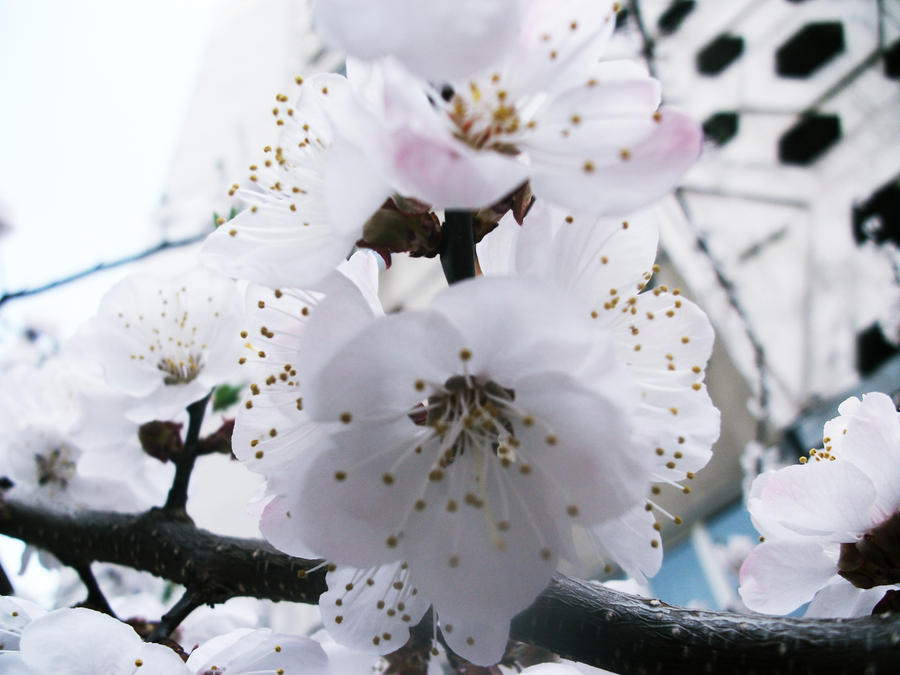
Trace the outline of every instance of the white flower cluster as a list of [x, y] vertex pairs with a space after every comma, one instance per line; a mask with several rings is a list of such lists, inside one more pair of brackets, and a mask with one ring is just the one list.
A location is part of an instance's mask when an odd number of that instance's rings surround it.
[[[600, 59], [615, 22], [616, 2], [536, 1], [477, 3], [478, 22], [445, 3], [318, 2], [317, 17], [323, 36], [364, 60], [349, 60], [347, 77], [330, 74], [302, 80], [296, 102], [279, 95], [274, 117], [282, 135], [251, 168], [250, 187], [231, 187], [249, 206], [208, 238], [204, 262], [231, 276], [260, 284], [248, 290], [245, 365], [256, 379], [237, 417], [232, 449], [242, 462], [268, 479], [261, 528], [270, 543], [291, 554], [329, 560], [328, 591], [319, 601], [323, 619], [337, 641], [384, 654], [405, 645], [410, 629], [431, 606], [444, 639], [454, 651], [477, 664], [494, 665], [504, 653], [511, 617], [531, 603], [563, 560], [578, 567], [617, 564], [636, 577], [655, 574], [661, 562], [660, 517], [671, 517], [652, 499], [661, 486], [678, 488], [708, 461], [720, 421], [702, 383], [714, 336], [703, 312], [673, 289], [650, 287], [658, 234], [652, 216], [633, 212], [668, 191], [699, 153], [700, 128], [677, 111], [660, 107], [659, 84], [635, 63]], [[507, 214], [478, 247], [479, 276], [448, 287], [426, 310], [385, 316], [377, 296], [378, 256], [361, 251], [342, 263], [356, 241], [365, 247], [366, 223], [387, 200], [467, 212], [493, 208], [526, 183], [537, 199], [527, 216]], [[576, 539], [592, 543], [587, 558], [576, 550]]]
[[[61, 429], [45, 430], [32, 421], [3, 428], [22, 431], [3, 446], [14, 488], [57, 499], [65, 492], [73, 505], [122, 509], [127, 500], [107, 484], [115, 479], [133, 497], [150, 461], [135, 443], [139, 423], [174, 420], [218, 385], [247, 378], [231, 442], [235, 456], [266, 479], [259, 529], [274, 546], [293, 555], [327, 559], [329, 590], [319, 599], [323, 622], [335, 640], [364, 654], [338, 657], [311, 640], [257, 631], [220, 636], [195, 649], [185, 663], [166, 648], [143, 643], [131, 628], [87, 609], [55, 611], [39, 618], [5, 600], [3, 663], [18, 672], [191, 673], [292, 672], [280, 663], [303, 664], [302, 672], [337, 672], [335, 663], [353, 663], [352, 672], [370, 671], [378, 656], [400, 648], [429, 609], [446, 646], [477, 665], [496, 665], [505, 654], [511, 618], [532, 603], [562, 563], [589, 571], [616, 564], [639, 580], [656, 573], [661, 563], [660, 518], [674, 518], [654, 500], [663, 488], [682, 491], [709, 459], [720, 421], [703, 382], [714, 334], [703, 312], [678, 292], [654, 281], [658, 226], [644, 207], [671, 189], [700, 152], [698, 124], [660, 103], [659, 84], [635, 63], [600, 59], [614, 26], [618, 3], [593, 0], [488, 0], [453, 2], [318, 0], [314, 13], [323, 38], [351, 52], [346, 75], [326, 74], [302, 80], [296, 101], [280, 94], [274, 113], [281, 136], [251, 168], [250, 185], [229, 190], [247, 207], [206, 239], [200, 259], [221, 274], [248, 283], [242, 320], [237, 285], [200, 268], [168, 281], [138, 274], [112, 288], [83, 338], [79, 358], [102, 364], [104, 398], [94, 398]], [[378, 276], [387, 254], [381, 241], [369, 241], [374, 223], [393, 237], [390, 251], [404, 250], [414, 220], [415, 236], [443, 238], [440, 221], [454, 213], [488, 218], [475, 253], [478, 273], [443, 290], [426, 309], [386, 315], [378, 298]], [[72, 443], [76, 426], [109, 430], [95, 455]], [[542, 664], [529, 673], [576, 672], [573, 665]], [[161, 504], [159, 489], [132, 509]], [[89, 466], [107, 483], [88, 483]]]

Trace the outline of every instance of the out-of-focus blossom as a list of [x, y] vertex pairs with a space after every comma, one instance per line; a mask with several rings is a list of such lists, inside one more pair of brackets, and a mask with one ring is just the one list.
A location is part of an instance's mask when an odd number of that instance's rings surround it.
[[118, 283], [104, 296], [90, 336], [90, 349], [102, 366], [107, 380], [115, 389], [136, 398], [128, 412], [129, 419], [140, 422], [174, 417], [189, 404], [202, 398], [216, 385], [226, 381], [236, 368], [239, 297], [233, 282], [198, 268], [176, 277], [165, 279], [143, 274], [132, 275]]
[[426, 2], [415, 0], [390, 0], [374, 3], [367, 0], [316, 0], [314, 14], [316, 32], [329, 44], [359, 58], [371, 59], [392, 55], [421, 77], [440, 82], [466, 76], [495, 62], [514, 44], [521, 17], [520, 0], [433, 0]]
[[330, 675], [328, 658], [320, 644], [309, 638], [275, 633], [268, 629], [238, 629], [209, 640], [191, 653], [186, 664], [191, 673], [198, 675], [221, 672], [230, 675], [254, 675], [264, 673], [277, 673], [300, 672], [311, 675]]
[[762, 474], [753, 483], [747, 504], [755, 525], [765, 540], [749, 554], [741, 569], [740, 595], [749, 609], [776, 614], [788, 613], [811, 599], [810, 611], [817, 616], [849, 616], [868, 613], [896, 579], [896, 542], [900, 512], [900, 415], [888, 395], [872, 392], [860, 399], [850, 397], [839, 406], [840, 415], [825, 424], [822, 450], [810, 450], [809, 459], [801, 458], [802, 463]]

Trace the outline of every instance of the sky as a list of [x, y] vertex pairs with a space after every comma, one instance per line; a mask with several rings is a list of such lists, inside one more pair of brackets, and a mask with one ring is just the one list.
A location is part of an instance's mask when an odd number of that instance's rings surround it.
[[34, 285], [101, 261], [130, 253], [159, 238], [153, 219], [208, 34], [216, 1], [136, 0], [0, 0], [0, 210], [14, 229], [0, 241], [0, 289], [11, 290]]

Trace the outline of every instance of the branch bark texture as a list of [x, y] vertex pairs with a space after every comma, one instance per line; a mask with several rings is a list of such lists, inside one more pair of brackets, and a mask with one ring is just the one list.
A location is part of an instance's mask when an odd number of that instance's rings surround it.
[[[557, 575], [535, 603], [512, 621], [511, 638], [552, 650], [562, 656], [626, 674], [667, 673], [803, 674], [860, 673], [871, 675], [894, 673], [900, 660], [900, 618], [896, 613], [850, 619], [821, 620], [701, 611], [670, 606], [657, 600], [623, 594], [592, 583]], [[10, 500], [0, 501], [0, 532], [48, 550], [65, 563], [87, 559], [126, 565], [180, 583], [202, 594], [206, 603], [217, 603], [238, 596], [313, 603], [326, 590], [324, 569], [308, 572], [320, 562], [291, 557], [276, 550], [263, 541], [220, 536], [197, 528], [188, 521], [169, 518], [161, 509], [135, 515], [96, 511], [62, 513]]]

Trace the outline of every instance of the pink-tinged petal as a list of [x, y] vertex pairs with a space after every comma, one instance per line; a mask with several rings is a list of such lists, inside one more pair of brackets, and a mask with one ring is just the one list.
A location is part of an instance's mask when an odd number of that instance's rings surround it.
[[[573, 210], [600, 215], [626, 213], [654, 201], [674, 188], [682, 175], [696, 160], [701, 150], [702, 133], [697, 123], [678, 111], [663, 107], [657, 114], [655, 126], [648, 135], [634, 144], [626, 144], [599, 155], [585, 153], [580, 155], [576, 146], [566, 149], [561, 143], [557, 156], [535, 157], [531, 182], [536, 195]], [[611, 145], [616, 138], [610, 138]]]
[[752, 610], [772, 614], [786, 614], [812, 599], [815, 593], [836, 576], [836, 550], [830, 553], [816, 542], [777, 541], [760, 544], [749, 555], [741, 567], [739, 592], [745, 605]]
[[174, 651], [161, 645], [144, 643], [131, 627], [107, 615], [81, 608], [56, 610], [34, 621], [22, 633], [20, 644], [23, 662], [36, 673], [65, 673], [69, 675], [127, 675], [135, 673], [158, 675], [189, 675], [190, 671]]
[[759, 500], [774, 514], [781, 525], [794, 532], [797, 539], [808, 537], [829, 542], [844, 542], [853, 541], [871, 526], [871, 509], [876, 495], [871, 480], [861, 471], [849, 462], [823, 460], [785, 467], [777, 471], [767, 479], [759, 495]]
[[332, 637], [341, 644], [358, 651], [377, 654], [389, 653], [403, 646], [409, 640], [409, 629], [417, 624], [430, 606], [430, 601], [420, 592], [413, 593], [404, 564], [399, 562], [369, 570], [340, 566], [326, 575], [328, 591], [320, 596], [319, 603], [323, 623]]
[[897, 587], [881, 586], [869, 589], [858, 588], [846, 580], [837, 576], [834, 581], [818, 592], [809, 605], [804, 616], [812, 618], [849, 618], [870, 615], [874, 607], [884, 596], [887, 591]]
[[441, 133], [427, 134], [404, 125], [390, 134], [390, 167], [394, 183], [402, 193], [414, 196], [439, 208], [479, 209], [493, 204], [514, 190], [529, 177], [527, 167], [513, 158], [498, 153], [475, 151], [448, 135]]
[[421, 77], [436, 81], [444, 81], [464, 77], [498, 60], [514, 43], [520, 20], [519, 0], [462, 0], [452, 3], [440, 2], [424, 3], [413, 0], [389, 0], [375, 4], [364, 0], [318, 0], [315, 5], [314, 19], [316, 30], [327, 43], [352, 55], [365, 59], [393, 55]]
[[[655, 518], [652, 512], [646, 510], [643, 504], [633, 508], [621, 516], [601, 525], [590, 528], [591, 539], [604, 558], [614, 561], [633, 579], [641, 580], [655, 575], [661, 566], [663, 553], [659, 534], [653, 529]], [[654, 547], [653, 542], [658, 542]]]
[[900, 415], [890, 397], [881, 393], [864, 394], [861, 403], [848, 415], [841, 414], [846, 420], [846, 433], [843, 437], [843, 445], [837, 460], [851, 462], [868, 476], [875, 488], [876, 494], [875, 500], [876, 512], [873, 516], [878, 520], [885, 519], [900, 509]]

